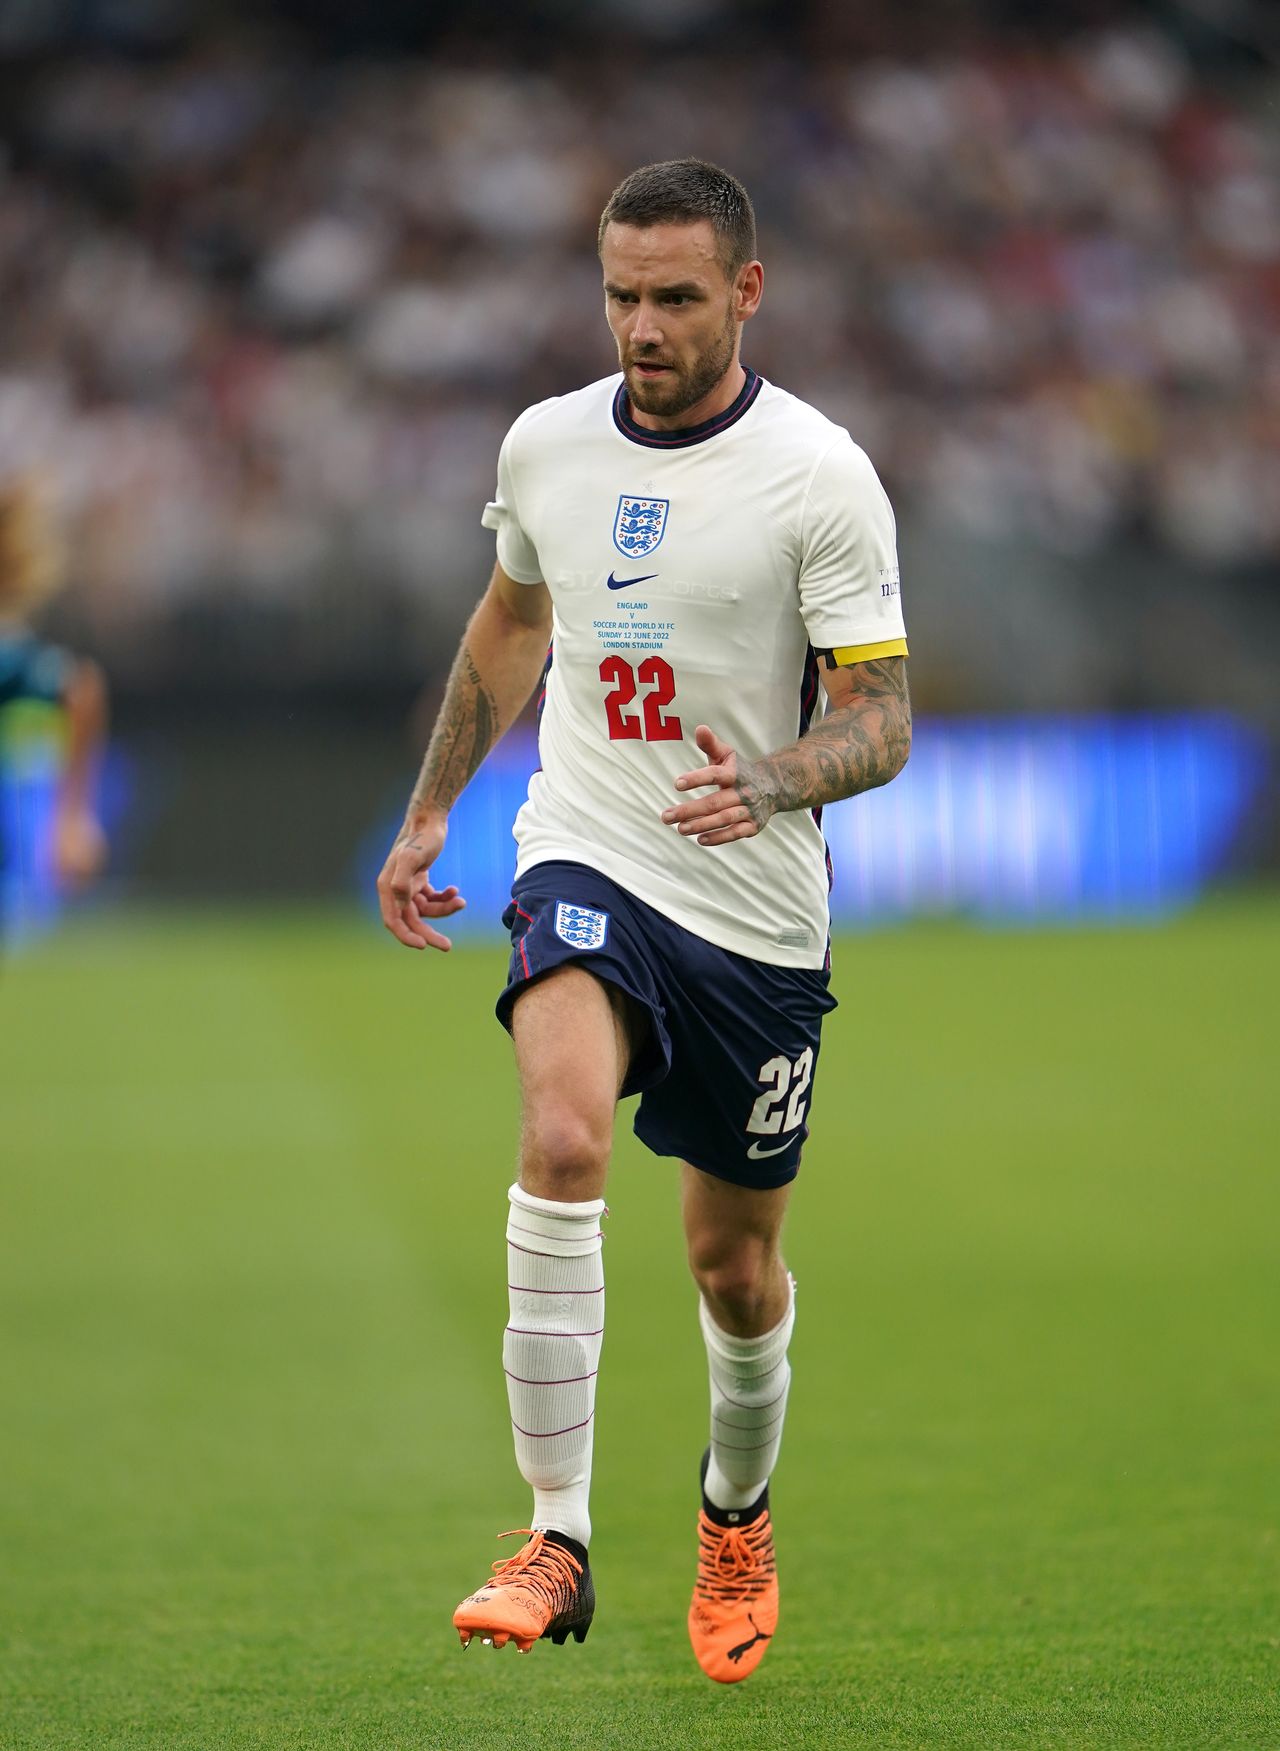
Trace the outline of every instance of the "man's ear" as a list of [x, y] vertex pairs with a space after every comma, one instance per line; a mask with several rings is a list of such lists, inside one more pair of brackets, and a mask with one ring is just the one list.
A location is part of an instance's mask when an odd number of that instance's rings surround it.
[[734, 291], [734, 314], [740, 320], [746, 320], [755, 313], [761, 301], [763, 286], [763, 267], [757, 260], [748, 263], [741, 269], [736, 281]]

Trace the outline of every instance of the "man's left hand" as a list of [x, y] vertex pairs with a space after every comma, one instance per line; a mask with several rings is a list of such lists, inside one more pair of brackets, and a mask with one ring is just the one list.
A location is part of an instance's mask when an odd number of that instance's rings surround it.
[[695, 836], [700, 845], [715, 846], [754, 836], [765, 828], [774, 811], [774, 803], [765, 784], [761, 766], [743, 759], [706, 725], [698, 725], [694, 739], [710, 763], [677, 777], [674, 788], [681, 791], [711, 788], [711, 794], [668, 807], [660, 817], [665, 824], [676, 826], [682, 836]]
[[100, 875], [108, 860], [108, 843], [103, 829], [96, 815], [88, 808], [64, 806], [59, 808], [54, 823], [54, 862], [57, 875], [62, 885], [74, 890], [85, 888]]

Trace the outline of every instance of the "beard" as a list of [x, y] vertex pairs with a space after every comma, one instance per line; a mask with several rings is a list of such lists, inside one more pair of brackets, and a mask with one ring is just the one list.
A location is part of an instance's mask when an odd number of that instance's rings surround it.
[[676, 417], [694, 407], [708, 395], [724, 377], [733, 363], [736, 341], [736, 324], [731, 313], [727, 313], [725, 327], [711, 345], [686, 368], [673, 364], [671, 378], [655, 382], [638, 378], [632, 369], [624, 367], [627, 390], [633, 407], [644, 413], [659, 417]]

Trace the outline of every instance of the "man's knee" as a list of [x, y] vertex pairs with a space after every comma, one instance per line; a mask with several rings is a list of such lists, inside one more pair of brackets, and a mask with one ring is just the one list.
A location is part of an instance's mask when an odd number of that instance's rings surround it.
[[535, 1100], [525, 1114], [521, 1142], [521, 1183], [532, 1195], [569, 1202], [602, 1196], [612, 1140], [612, 1113], [591, 1113], [561, 1095]]
[[755, 1324], [764, 1305], [772, 1299], [776, 1280], [782, 1268], [773, 1244], [758, 1236], [737, 1236], [729, 1238], [707, 1231], [689, 1237], [689, 1263], [692, 1274], [714, 1318], [728, 1330]]

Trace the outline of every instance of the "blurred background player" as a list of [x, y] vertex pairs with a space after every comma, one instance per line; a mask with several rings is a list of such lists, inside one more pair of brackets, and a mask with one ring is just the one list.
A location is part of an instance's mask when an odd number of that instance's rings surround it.
[[[0, 815], [0, 906], [11, 887], [18, 888], [23, 860], [51, 868], [58, 882], [68, 889], [82, 888], [101, 873], [107, 858], [107, 840], [96, 808], [96, 783], [107, 729], [107, 690], [101, 667], [40, 637], [31, 622], [63, 582], [65, 556], [46, 484], [30, 474], [0, 484], [0, 793], [5, 805]], [[30, 749], [53, 749], [56, 771], [48, 846], [32, 846], [33, 812], [27, 805], [22, 773]]]

